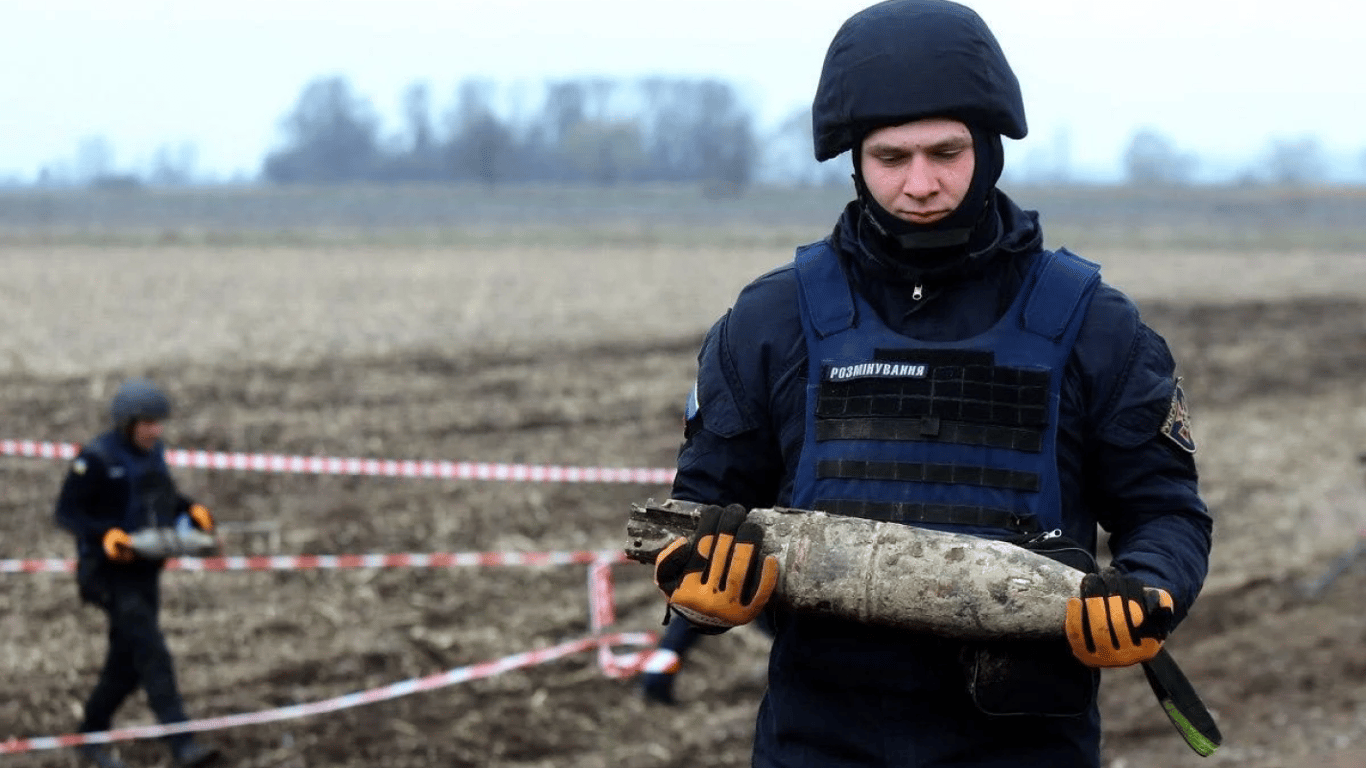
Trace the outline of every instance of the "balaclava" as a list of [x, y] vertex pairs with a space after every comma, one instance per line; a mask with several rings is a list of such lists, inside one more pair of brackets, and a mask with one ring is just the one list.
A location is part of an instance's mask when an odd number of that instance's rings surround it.
[[989, 250], [999, 236], [1000, 223], [995, 211], [993, 191], [1003, 169], [1003, 152], [1001, 136], [967, 124], [973, 140], [975, 159], [973, 176], [963, 201], [949, 216], [930, 224], [918, 224], [901, 219], [885, 209], [869, 193], [861, 169], [861, 145], [871, 131], [864, 132], [851, 152], [854, 182], [862, 210], [861, 215], [873, 242], [866, 243], [872, 256], [895, 273], [910, 278], [940, 274], [956, 269], [969, 258]]

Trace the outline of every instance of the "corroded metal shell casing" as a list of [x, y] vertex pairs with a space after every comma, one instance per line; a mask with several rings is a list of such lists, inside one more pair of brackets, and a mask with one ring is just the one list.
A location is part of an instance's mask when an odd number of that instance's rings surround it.
[[131, 546], [134, 552], [141, 557], [151, 559], [187, 556], [205, 556], [218, 553], [218, 540], [212, 535], [196, 529], [179, 530], [172, 527], [159, 527], [140, 530], [131, 535]]
[[[778, 558], [781, 575], [772, 600], [794, 611], [831, 616], [967, 640], [1062, 638], [1067, 598], [1077, 595], [1083, 572], [1012, 544], [965, 535], [811, 511], [775, 508], [751, 510], [747, 518], [764, 528], [762, 553]], [[627, 524], [627, 558], [651, 564], [660, 551], [678, 536], [689, 536], [696, 528], [702, 505], [676, 500], [634, 506]]]

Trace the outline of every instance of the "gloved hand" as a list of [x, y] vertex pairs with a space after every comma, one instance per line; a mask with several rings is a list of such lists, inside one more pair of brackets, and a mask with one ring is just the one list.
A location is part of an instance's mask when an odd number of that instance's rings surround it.
[[207, 533], [212, 533], [215, 526], [215, 522], [208, 508], [200, 504], [196, 503], [190, 506], [188, 511], [191, 518], [199, 529]]
[[1138, 579], [1124, 575], [1111, 567], [1099, 573], [1087, 574], [1081, 582], [1079, 597], [1069, 598], [1066, 612], [1065, 631], [1073, 653], [1083, 664], [1092, 667], [1124, 667], [1150, 660], [1158, 653], [1170, 629], [1174, 616], [1174, 600], [1166, 590], [1147, 587]]
[[112, 528], [104, 534], [102, 541], [103, 548], [107, 556], [111, 561], [125, 563], [133, 561], [136, 556], [132, 544], [132, 540], [129, 534], [120, 528]]
[[656, 557], [655, 582], [669, 599], [669, 605], [704, 633], [715, 634], [749, 622], [759, 614], [777, 585], [778, 561], [771, 555], [757, 559], [763, 534], [761, 526], [746, 520], [747, 512], [742, 506], [734, 504], [723, 509], [715, 505], [702, 507], [698, 528], [691, 537], [676, 539]]

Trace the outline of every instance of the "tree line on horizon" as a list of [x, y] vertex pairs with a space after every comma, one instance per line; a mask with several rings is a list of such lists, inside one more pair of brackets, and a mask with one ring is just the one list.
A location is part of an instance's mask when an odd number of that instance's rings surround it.
[[[448, 107], [437, 113], [428, 84], [416, 81], [403, 92], [400, 130], [387, 134], [373, 104], [340, 75], [328, 75], [307, 82], [295, 104], [280, 118], [281, 143], [263, 158], [258, 180], [277, 185], [427, 182], [474, 182], [491, 186], [535, 182], [612, 186], [645, 183], [691, 183], [714, 196], [737, 195], [756, 182], [795, 186], [847, 185], [848, 160], [817, 164], [812, 157], [810, 107], [796, 110], [771, 129], [760, 129], [754, 112], [734, 85], [716, 78], [649, 77], [630, 80], [588, 77], [547, 82], [534, 104], [523, 89], [506, 90], [489, 80], [471, 78], [458, 83]], [[113, 172], [111, 148], [98, 137], [84, 141], [78, 151], [76, 182], [104, 188], [195, 183], [193, 145], [162, 146], [145, 175]], [[1120, 157], [1124, 183], [1150, 185], [1202, 184], [1201, 159], [1155, 128], [1139, 128]], [[1225, 183], [1299, 185], [1321, 182], [1330, 174], [1330, 162], [1316, 137], [1272, 138], [1262, 157]], [[1061, 183], [1072, 182], [1065, 143], [1050, 156], [1008, 165], [1006, 181]], [[45, 168], [39, 175], [38, 186], [61, 185]], [[1366, 177], [1366, 155], [1363, 151], [1358, 175]]]
[[732, 85], [715, 79], [648, 78], [629, 83], [603, 79], [572, 79], [549, 83], [541, 104], [512, 118], [500, 114], [497, 89], [491, 82], [471, 79], [458, 84], [451, 107], [439, 118], [433, 117], [429, 88], [421, 83], [410, 86], [403, 96], [403, 132], [385, 139], [370, 103], [356, 94], [344, 77], [332, 76], [311, 81], [281, 123], [285, 143], [265, 157], [261, 176], [270, 183], [336, 184], [354, 182], [477, 182], [492, 186], [533, 181], [609, 185], [658, 182], [696, 182], [715, 194], [743, 191], [754, 179], [758, 144], [754, 117]]

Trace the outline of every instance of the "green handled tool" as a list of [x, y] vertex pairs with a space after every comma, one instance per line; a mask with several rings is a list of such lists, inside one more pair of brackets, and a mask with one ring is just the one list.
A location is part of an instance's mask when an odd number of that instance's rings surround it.
[[1173, 658], [1164, 647], [1153, 659], [1142, 664], [1146, 678], [1168, 717], [1186, 742], [1195, 752], [1203, 757], [1209, 757], [1222, 742], [1222, 735], [1213, 717]]

